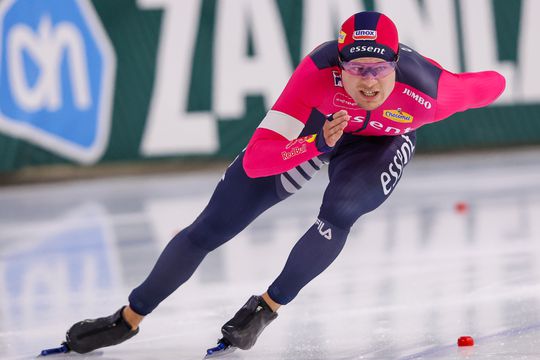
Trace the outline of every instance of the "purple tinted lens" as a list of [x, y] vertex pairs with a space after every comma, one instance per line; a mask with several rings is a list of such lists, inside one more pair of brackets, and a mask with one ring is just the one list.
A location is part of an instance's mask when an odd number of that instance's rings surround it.
[[347, 72], [353, 75], [363, 77], [368, 77], [379, 78], [384, 77], [391, 73], [395, 69], [396, 63], [394, 62], [364, 63], [352, 62], [344, 62], [343, 67]]

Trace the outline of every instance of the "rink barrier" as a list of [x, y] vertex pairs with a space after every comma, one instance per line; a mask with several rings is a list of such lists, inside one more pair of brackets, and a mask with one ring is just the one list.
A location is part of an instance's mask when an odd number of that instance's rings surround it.
[[[7, 0], [0, 3], [1, 44], [0, 59], [0, 173], [9, 173], [20, 169], [56, 165], [89, 167], [102, 164], [136, 163], [143, 164], [166, 160], [195, 163], [201, 160], [231, 160], [245, 147], [251, 135], [283, 88], [296, 65], [316, 44], [335, 36], [332, 24], [339, 24], [338, 14], [345, 11], [348, 2], [334, 2], [335, 11], [324, 11], [328, 5], [322, 0], [300, 1], [272, 0], [236, 1], [218, 0], [152, 1], [68, 0], [65, 5], [37, 0]], [[359, 9], [383, 11], [395, 19], [402, 41], [454, 71], [497, 70], [507, 77], [507, 91], [497, 103], [487, 108], [458, 113], [442, 123], [423, 127], [418, 133], [418, 153], [540, 145], [540, 89], [536, 84], [540, 71], [534, 60], [540, 56], [534, 34], [540, 33], [540, 23], [533, 18], [540, 10], [540, 2], [532, 0], [516, 2], [433, 0], [405, 5], [400, 2], [358, 1]], [[20, 31], [27, 31], [34, 39], [31, 43], [20, 40], [12, 48], [4, 45], [21, 38]], [[37, 51], [39, 60], [28, 56], [29, 50]], [[30, 50], [37, 42], [44, 46]], [[40, 73], [48, 80], [40, 83]], [[433, 23], [432, 18], [444, 19]]]

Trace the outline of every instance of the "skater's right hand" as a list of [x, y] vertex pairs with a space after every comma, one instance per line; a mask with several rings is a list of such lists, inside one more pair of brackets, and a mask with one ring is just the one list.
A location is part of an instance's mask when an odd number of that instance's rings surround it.
[[333, 114], [332, 120], [326, 120], [324, 124], [323, 129], [324, 138], [326, 145], [330, 147], [334, 147], [343, 134], [343, 131], [348, 124], [348, 122], [351, 118], [348, 114], [346, 110], [341, 110]]

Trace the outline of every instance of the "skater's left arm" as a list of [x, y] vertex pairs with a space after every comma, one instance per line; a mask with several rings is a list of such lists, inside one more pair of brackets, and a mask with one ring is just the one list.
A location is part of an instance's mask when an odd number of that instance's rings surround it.
[[468, 109], [484, 107], [492, 103], [501, 95], [505, 88], [505, 78], [500, 74], [494, 71], [473, 72], [465, 73], [452, 73], [443, 69], [439, 81], [439, 86], [437, 102], [436, 120], [442, 120], [457, 112], [464, 111]]

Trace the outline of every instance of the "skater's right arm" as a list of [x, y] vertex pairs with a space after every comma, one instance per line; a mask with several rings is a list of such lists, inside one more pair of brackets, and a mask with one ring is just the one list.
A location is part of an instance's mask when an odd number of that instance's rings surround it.
[[253, 135], [246, 149], [243, 161], [243, 165], [247, 175], [252, 178], [268, 176], [283, 173], [322, 153], [317, 147], [316, 134], [311, 134], [303, 137], [299, 137], [311, 113], [320, 100], [319, 82], [317, 78], [318, 70], [310, 58], [306, 57], [294, 72], [285, 88], [272, 108], [267, 114]]

